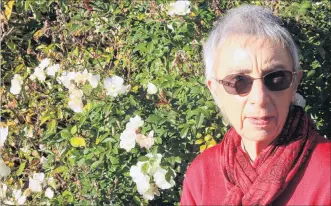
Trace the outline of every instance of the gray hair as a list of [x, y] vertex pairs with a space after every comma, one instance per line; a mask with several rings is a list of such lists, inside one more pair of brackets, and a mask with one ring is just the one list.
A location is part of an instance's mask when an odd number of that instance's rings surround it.
[[239, 35], [251, 35], [268, 39], [275, 43], [279, 43], [288, 49], [294, 63], [294, 70], [300, 70], [298, 52], [294, 42], [289, 32], [285, 28], [281, 26], [281, 20], [277, 17], [269, 10], [259, 6], [245, 5], [229, 10], [225, 16], [219, 19], [215, 27], [209, 36], [203, 48], [203, 55], [205, 66], [205, 75], [207, 80], [212, 78], [213, 76], [214, 59], [216, 50], [225, 40], [229, 36], [234, 34]]

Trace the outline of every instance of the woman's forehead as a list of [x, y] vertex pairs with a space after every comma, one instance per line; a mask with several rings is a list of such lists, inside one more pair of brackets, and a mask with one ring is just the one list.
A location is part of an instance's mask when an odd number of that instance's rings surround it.
[[264, 73], [270, 71], [277, 69], [281, 69], [292, 70], [293, 64], [292, 59], [287, 49], [283, 45], [279, 43], [277, 44], [265, 38], [249, 37], [241, 37], [236, 36], [229, 38], [221, 44], [218, 48], [215, 53], [215, 59], [214, 72], [216, 76], [222, 76], [233, 73], [251, 73], [254, 69], [258, 69]]

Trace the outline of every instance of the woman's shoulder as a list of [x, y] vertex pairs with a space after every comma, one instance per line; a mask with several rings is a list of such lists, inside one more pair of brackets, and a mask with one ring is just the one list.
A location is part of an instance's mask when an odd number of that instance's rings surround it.
[[324, 166], [330, 167], [331, 155], [331, 141], [319, 135], [317, 135], [316, 138], [316, 146], [312, 153], [311, 161], [320, 165], [324, 164], [325, 163], [330, 163]]
[[219, 167], [220, 165], [220, 159], [222, 151], [221, 147], [222, 147], [221, 143], [218, 144], [208, 149], [207, 149], [195, 157], [195, 158], [190, 165], [188, 169], [188, 171], [190, 170], [192, 171], [199, 170], [199, 171], [208, 169], [208, 171], [212, 167], [216, 169], [215, 167]]
[[[331, 141], [317, 134], [316, 139], [316, 145], [312, 151], [309, 160], [308, 160], [305, 172], [308, 176], [313, 175], [315, 178], [316, 182], [318, 182], [317, 179], [325, 179], [325, 178], [330, 176], [331, 174], [331, 166], [330, 168], [331, 162]], [[324, 181], [326, 180], [321, 180]]]
[[198, 155], [189, 166], [185, 175], [184, 185], [181, 200], [181, 205], [200, 205], [208, 203], [210, 205], [214, 205], [218, 202], [220, 202], [226, 193], [226, 190], [222, 173], [221, 166], [222, 144], [217, 144]]

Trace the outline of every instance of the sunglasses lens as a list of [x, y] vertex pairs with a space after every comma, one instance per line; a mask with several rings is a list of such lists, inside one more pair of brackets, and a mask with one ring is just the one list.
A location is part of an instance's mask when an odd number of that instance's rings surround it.
[[253, 80], [250, 76], [239, 74], [235, 74], [237, 75], [230, 75], [226, 77], [225, 76], [224, 82], [226, 82], [227, 83], [223, 83], [225, 89], [228, 93], [237, 95], [238, 94], [245, 94], [249, 92], [250, 91]]
[[267, 74], [264, 78], [264, 82], [267, 87], [270, 91], [279, 91], [287, 89], [291, 85], [292, 81], [292, 72], [288, 71], [277, 71]]
[[[232, 75], [229, 75], [225, 77], [222, 81], [224, 88], [227, 92], [231, 94], [238, 95], [247, 94], [251, 89], [253, 82], [253, 78], [247, 75], [241, 74], [236, 74]], [[263, 80], [266, 87], [271, 91], [281, 91], [286, 89], [289, 88], [292, 82], [293, 75], [292, 72], [288, 71], [277, 71], [268, 74], [264, 76]]]

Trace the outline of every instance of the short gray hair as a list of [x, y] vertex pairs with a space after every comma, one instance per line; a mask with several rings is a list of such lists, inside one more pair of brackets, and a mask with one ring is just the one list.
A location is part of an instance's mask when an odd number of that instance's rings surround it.
[[220, 18], [212, 32], [210, 34], [203, 48], [203, 55], [205, 66], [205, 75], [207, 80], [213, 78], [214, 57], [218, 47], [222, 44], [229, 35], [237, 34], [238, 35], [252, 35], [260, 38], [266, 38], [275, 43], [280, 43], [286, 48], [287, 48], [292, 58], [294, 65], [294, 70], [300, 70], [298, 52], [294, 42], [290, 34], [282, 25], [281, 19], [277, 17], [269, 10], [261, 6], [245, 5], [229, 10], [225, 16]]

